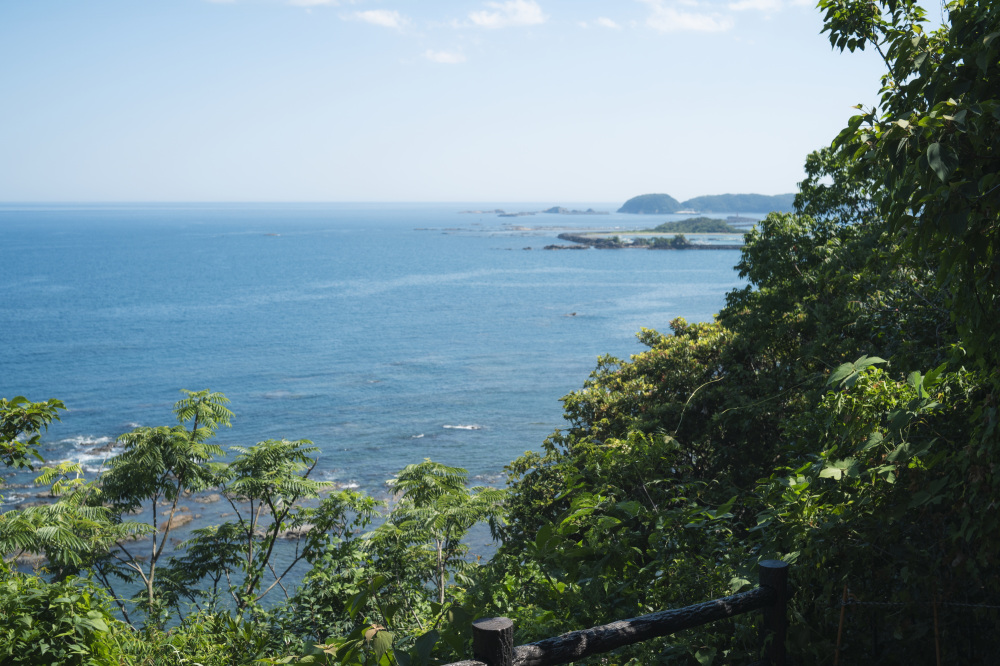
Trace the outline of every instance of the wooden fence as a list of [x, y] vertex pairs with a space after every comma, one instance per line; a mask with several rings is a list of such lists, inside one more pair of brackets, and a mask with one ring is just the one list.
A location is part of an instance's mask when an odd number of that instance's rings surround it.
[[679, 609], [664, 611], [577, 631], [515, 647], [513, 643], [513, 622], [507, 618], [485, 618], [473, 622], [473, 659], [454, 663], [446, 666], [552, 666], [571, 662], [719, 620], [761, 609], [764, 613], [761, 634], [764, 660], [753, 665], [785, 666], [785, 646], [788, 591], [787, 584], [788, 564], [777, 560], [766, 560], [759, 563], [759, 586], [749, 591]]

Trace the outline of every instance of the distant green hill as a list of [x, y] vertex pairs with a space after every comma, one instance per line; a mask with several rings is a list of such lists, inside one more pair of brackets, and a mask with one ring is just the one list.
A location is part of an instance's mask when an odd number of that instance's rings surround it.
[[692, 210], [700, 212], [731, 213], [746, 213], [789, 212], [793, 210], [794, 193], [777, 195], [739, 194], [705, 195], [681, 202], [666, 194], [645, 194], [630, 199], [616, 212], [639, 214], [666, 214], [684, 210]]
[[696, 197], [683, 202], [682, 207], [702, 212], [729, 213], [745, 213], [788, 212], [792, 211], [795, 194], [790, 193], [770, 196], [758, 194], [732, 194], [712, 195]]
[[666, 214], [675, 212], [684, 208], [676, 199], [666, 194], [645, 194], [630, 199], [616, 212], [623, 213], [646, 214]]
[[702, 217], [698, 217], [679, 221], [666, 222], [658, 226], [651, 230], [657, 232], [696, 233], [741, 233], [739, 230], [731, 226], [724, 220]]

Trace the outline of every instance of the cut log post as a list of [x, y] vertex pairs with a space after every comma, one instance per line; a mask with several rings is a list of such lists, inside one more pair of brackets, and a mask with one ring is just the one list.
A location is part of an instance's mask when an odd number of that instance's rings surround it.
[[513, 621], [503, 617], [496, 618], [484, 618], [473, 622], [473, 656], [476, 661], [482, 662], [489, 666], [512, 666], [514, 650], [513, 641]]
[[764, 645], [764, 661], [772, 666], [786, 666], [785, 644], [787, 633], [788, 569], [788, 563], [778, 560], [764, 560], [759, 563], [759, 584], [761, 588], [768, 588], [774, 591], [775, 597], [773, 604], [763, 609], [762, 641]]

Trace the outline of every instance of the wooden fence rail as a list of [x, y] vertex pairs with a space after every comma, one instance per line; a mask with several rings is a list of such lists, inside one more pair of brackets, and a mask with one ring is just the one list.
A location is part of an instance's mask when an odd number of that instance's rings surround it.
[[776, 560], [766, 560], [759, 563], [759, 587], [742, 593], [674, 610], [669, 610], [568, 633], [517, 647], [513, 646], [513, 622], [507, 618], [485, 618], [473, 622], [473, 659], [454, 663], [447, 666], [553, 666], [604, 653], [640, 642], [760, 609], [764, 614], [761, 634], [765, 660], [757, 663], [773, 666], [785, 666], [785, 643], [787, 620], [787, 563]]

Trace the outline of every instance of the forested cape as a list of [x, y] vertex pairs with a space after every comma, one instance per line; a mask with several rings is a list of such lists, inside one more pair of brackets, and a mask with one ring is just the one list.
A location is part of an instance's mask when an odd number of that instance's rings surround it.
[[700, 196], [681, 202], [667, 194], [644, 194], [629, 199], [618, 209], [618, 213], [645, 214], [668, 214], [688, 210], [722, 213], [744, 213], [770, 211], [789, 212], [793, 211], [794, 194], [771, 195], [749, 194], [728, 194]]
[[[1000, 3], [955, 1], [946, 5], [948, 25], [931, 31], [917, 3], [821, 0], [826, 30], [835, 49], [876, 49], [886, 63], [878, 109], [861, 109], [830, 147], [809, 155], [793, 214], [771, 214], [748, 234], [737, 269], [749, 284], [730, 295], [714, 323], [672, 322], [670, 331], [638, 334], [648, 350], [626, 360], [603, 356], [582, 389], [563, 398], [567, 425], [510, 465], [508, 490], [467, 488], [464, 472], [425, 460], [399, 472], [392, 508], [350, 491], [328, 493], [308, 476], [314, 461], [309, 443], [271, 440], [237, 451], [223, 464], [210, 438], [232, 418], [220, 393], [187, 392], [175, 408], [176, 425], [138, 429], [121, 437], [126, 450], [97, 482], [83, 482], [72, 467], [40, 467], [40, 480], [63, 498], [56, 504], [0, 514], [0, 549], [8, 556], [41, 551], [49, 560], [44, 577], [0, 568], [0, 662], [39, 664], [435, 664], [469, 656], [469, 619], [500, 614], [515, 619], [516, 643], [716, 597], [748, 587], [757, 561], [776, 557], [791, 562], [790, 653], [796, 663], [932, 663], [988, 663], [997, 653], [1000, 533], [1000, 431], [997, 427], [1000, 345]], [[758, 654], [752, 615], [608, 654], [605, 663], [749, 664]], [[59, 413], [61, 402], [0, 401], [0, 460], [15, 467], [41, 464], [33, 455], [41, 432]], [[241, 512], [231, 523], [202, 530], [172, 557], [162, 556], [173, 506], [185, 490], [216, 489]], [[264, 594], [281, 593], [273, 541], [283, 529], [313, 525], [295, 553], [312, 565], [302, 585], [278, 605], [263, 605]], [[500, 545], [489, 563], [467, 558], [460, 537], [477, 521], [488, 521]], [[162, 506], [152, 526], [129, 521], [132, 510]], [[127, 578], [142, 590], [134, 600], [114, 596], [114, 585]]]

